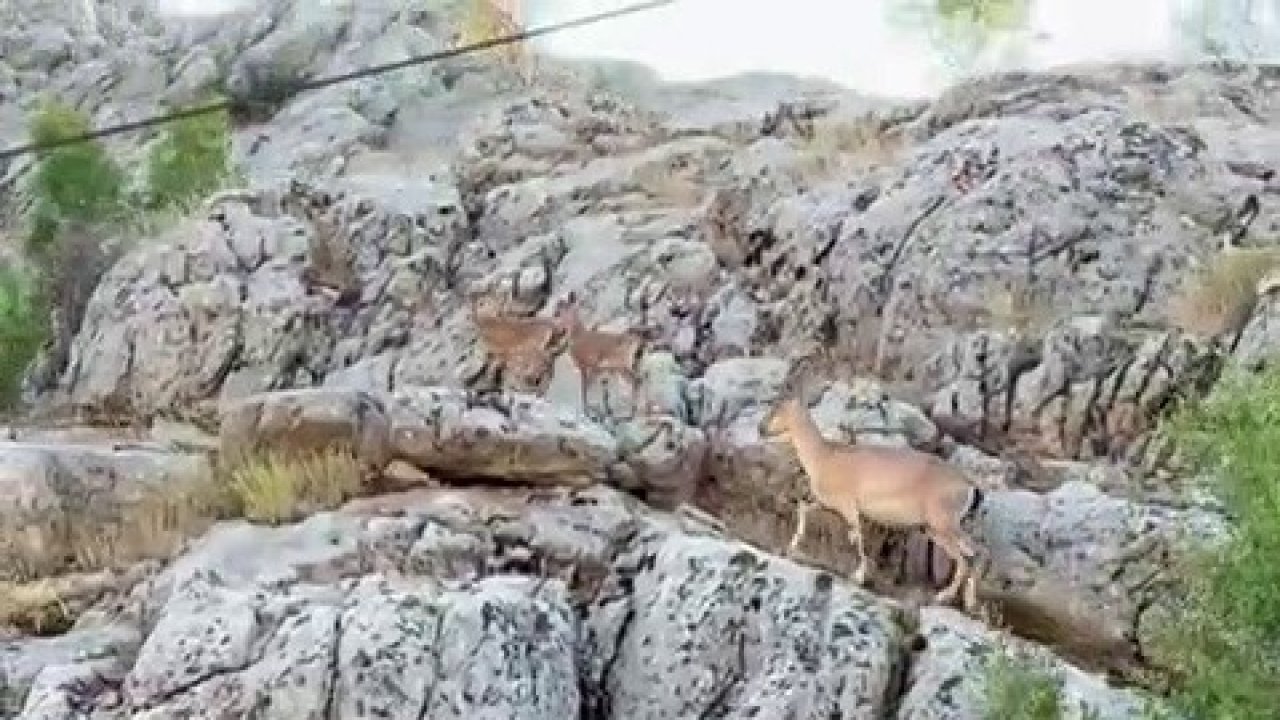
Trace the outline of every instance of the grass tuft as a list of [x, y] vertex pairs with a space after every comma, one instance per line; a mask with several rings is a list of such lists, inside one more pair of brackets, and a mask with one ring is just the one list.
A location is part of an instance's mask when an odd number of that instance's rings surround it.
[[1171, 304], [1169, 320], [1174, 326], [1190, 333], [1206, 337], [1214, 337], [1238, 331], [1248, 320], [1255, 305], [1259, 281], [1280, 267], [1280, 251], [1272, 248], [1244, 248], [1217, 255], [1188, 276]]
[[138, 562], [150, 559], [167, 559], [180, 551], [185, 541], [205, 531], [217, 520], [235, 516], [237, 509], [234, 498], [212, 473], [205, 472], [193, 478], [143, 490], [135, 496], [104, 499], [95, 497], [65, 501], [56, 509], [49, 509], [23, 517], [19, 526], [0, 528], [0, 578], [17, 581], [31, 581], [70, 572], [90, 572], [121, 569]]
[[335, 508], [357, 495], [360, 489], [362, 478], [358, 462], [350, 452], [333, 450], [297, 455], [268, 453], [239, 462], [229, 472], [229, 486], [244, 517], [254, 521], [275, 524], [293, 521], [312, 513]]
[[27, 635], [43, 636], [60, 634], [69, 630], [74, 623], [73, 613], [63, 600], [56, 586], [51, 581], [41, 580], [25, 583], [0, 582], [0, 628], [10, 628]]

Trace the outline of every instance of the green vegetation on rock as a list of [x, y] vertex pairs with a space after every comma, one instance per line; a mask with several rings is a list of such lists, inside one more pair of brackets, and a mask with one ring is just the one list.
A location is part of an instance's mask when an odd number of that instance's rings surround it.
[[[31, 185], [34, 202], [28, 239], [28, 250], [40, 254], [58, 239], [60, 223], [68, 221], [94, 224], [113, 221], [119, 218], [124, 208], [125, 175], [119, 166], [109, 157], [101, 144], [95, 141], [87, 141], [36, 151], [37, 162]], [[91, 131], [90, 118], [84, 112], [53, 100], [45, 100], [31, 119], [29, 130], [33, 142], [41, 144], [56, 142]]]
[[1171, 424], [1172, 433], [1193, 469], [1212, 479], [1232, 521], [1232, 533], [1221, 542], [1207, 547], [1185, 564], [1178, 576], [1181, 586], [1167, 596], [1175, 604], [1150, 653], [1170, 676], [1173, 706], [1190, 717], [1232, 720], [1280, 717], [1280, 456], [1280, 368], [1272, 368], [1258, 375], [1229, 374], [1203, 404], [1184, 410]]
[[9, 407], [19, 400], [24, 373], [43, 342], [46, 334], [47, 311], [37, 295], [35, 286], [31, 279], [13, 267], [0, 267], [0, 406]]
[[[231, 127], [226, 113], [211, 113], [184, 118], [164, 127], [145, 161], [144, 187], [136, 196], [128, 191], [130, 173], [112, 158], [98, 140], [81, 141], [38, 150], [28, 187], [32, 200], [26, 220], [25, 253], [29, 263], [0, 268], [0, 403], [9, 408], [19, 399], [23, 377], [53, 329], [58, 345], [67, 346], [93, 288], [119, 251], [122, 235], [154, 226], [153, 216], [167, 210], [182, 210], [221, 187], [233, 176], [230, 158]], [[54, 99], [45, 99], [30, 118], [29, 131], [32, 142], [45, 145], [85, 134], [93, 128], [89, 114]], [[59, 307], [61, 326], [54, 328], [49, 312]], [[56, 352], [65, 357], [66, 346]]]
[[1059, 682], [1046, 670], [1035, 667], [1028, 661], [1014, 657], [1002, 649], [998, 649], [988, 657], [984, 673], [986, 706], [983, 720], [1058, 720], [1062, 717]]
[[186, 117], [165, 126], [161, 138], [152, 146], [147, 161], [147, 191], [146, 204], [149, 209], [160, 209], [186, 206], [220, 189], [231, 175], [231, 160], [230, 155], [231, 127], [228, 112], [220, 111]]

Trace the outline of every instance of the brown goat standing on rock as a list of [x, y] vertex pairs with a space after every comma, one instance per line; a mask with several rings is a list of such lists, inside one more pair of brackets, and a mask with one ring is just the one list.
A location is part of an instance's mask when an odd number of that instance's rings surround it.
[[515, 376], [521, 386], [531, 385], [539, 394], [544, 393], [551, 374], [551, 360], [563, 337], [563, 330], [557, 322], [550, 318], [509, 315], [486, 307], [485, 296], [476, 292], [469, 297], [472, 320], [489, 356], [497, 361], [499, 372]]
[[[849, 537], [859, 557], [854, 582], [865, 584], [871, 565], [863, 544], [861, 516], [891, 529], [921, 528], [956, 564], [954, 575], [948, 586], [934, 596], [934, 603], [951, 604], [965, 584], [963, 604], [972, 611], [978, 604], [973, 562], [977, 554], [973, 543], [960, 525], [982, 505], [983, 491], [968, 481], [959, 471], [941, 459], [910, 448], [847, 444], [827, 440], [820, 432], [793, 380], [797, 375], [794, 367], [779, 400], [760, 422], [761, 438], [781, 438], [793, 447], [808, 478], [811, 494], [818, 503], [839, 513], [849, 524]], [[798, 510], [797, 528], [788, 547], [788, 554], [793, 553], [806, 528], [807, 517], [815, 504], [803, 501]]]
[[571, 292], [557, 305], [554, 315], [564, 332], [568, 345], [568, 352], [581, 376], [581, 402], [584, 412], [587, 407], [588, 388], [605, 373], [611, 373], [628, 381], [632, 400], [638, 407], [637, 393], [639, 383], [635, 368], [645, 347], [645, 338], [633, 332], [606, 331], [586, 328], [579, 315], [577, 293]]

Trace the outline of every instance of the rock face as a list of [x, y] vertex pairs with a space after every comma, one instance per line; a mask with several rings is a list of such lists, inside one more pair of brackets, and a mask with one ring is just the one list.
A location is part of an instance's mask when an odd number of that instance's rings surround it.
[[165, 539], [163, 528], [129, 527], [123, 520], [126, 508], [181, 492], [185, 484], [209, 472], [208, 457], [196, 452], [176, 453], [158, 443], [121, 448], [119, 443], [89, 443], [81, 444], [20, 442], [0, 444], [0, 581], [38, 577], [62, 566], [69, 558], [73, 564], [94, 564], [95, 555], [132, 554], [158, 550]]
[[[817, 515], [798, 559], [778, 559], [805, 488], [791, 452], [759, 437], [758, 424], [797, 357], [820, 347], [823, 362], [803, 383], [819, 426], [830, 439], [917, 447], [949, 459], [989, 492], [974, 529], [993, 561], [983, 594], [1018, 633], [1060, 650], [1066, 697], [1107, 717], [1130, 717], [1134, 698], [1106, 688], [1081, 668], [1123, 669], [1140, 656], [1144, 618], [1177, 528], [1214, 527], [1212, 511], [1148, 497], [1131, 461], [1152, 459], [1152, 422], [1178, 396], [1211, 383], [1226, 354], [1257, 365], [1274, 350], [1275, 297], [1266, 294], [1221, 337], [1200, 337], [1170, 310], [1189, 269], [1211, 259], [1243, 197], [1262, 198], [1244, 245], [1275, 231], [1276, 73], [1266, 67], [1130, 65], [971, 80], [926, 103], [868, 99], [829, 85], [755, 76], [677, 88], [627, 68], [546, 63], [538, 88], [513, 86], [520, 73], [488, 57], [464, 57], [300, 94], [289, 83], [439, 50], [452, 42], [459, 10], [451, 3], [267, 3], [216, 22], [159, 16], [140, 3], [18, 1], [0, 8], [0, 144], [21, 143], [29, 104], [45, 89], [89, 110], [98, 126], [134, 119], [221, 86], [248, 111], [236, 121], [235, 153], [247, 185], [220, 193], [155, 237], [136, 240], [96, 287], [66, 353], [43, 359], [38, 401], [150, 426], [150, 436], [20, 437], [0, 446], [0, 544], [41, 568], [1, 564], [4, 581], [77, 562], [61, 549], [92, 547], [94, 538], [152, 546], [152, 536], [119, 534], [123, 509], [185, 481], [242, 452], [350, 447], [371, 477], [401, 467], [431, 484], [488, 487], [399, 495], [276, 529], [224, 522], [144, 581], [95, 583], [75, 604], [76, 627], [57, 637], [20, 637], [0, 648], [0, 715], [23, 717], [565, 717], [975, 717], [979, 700], [972, 661], [995, 637], [951, 611], [912, 608], [911, 597], [945, 581], [949, 568], [917, 533], [881, 537], [872, 589], [849, 587], [850, 546], [834, 516]], [[587, 389], [587, 408], [576, 407], [582, 371], [565, 354], [546, 358], [545, 397], [518, 390], [497, 348], [480, 340], [469, 295], [484, 295], [515, 316], [545, 319], [572, 292], [588, 326], [644, 334], [633, 398], [614, 382]], [[0, 230], [14, 228], [27, 203], [28, 157], [0, 165]], [[135, 135], [106, 143], [127, 162], [144, 148]], [[626, 98], [584, 76], [625, 76]]]
[[927, 609], [922, 612], [920, 631], [926, 647], [916, 658], [897, 716], [903, 720], [934, 718], [981, 717], [986, 704], [987, 690], [975, 679], [982, 678], [982, 664], [999, 645], [1014, 645], [1011, 655], [1051, 676], [1059, 687], [1059, 701], [1064, 717], [1142, 718], [1145, 710], [1143, 704], [1131, 694], [1108, 687], [1097, 678], [1062, 664], [1033, 646], [1001, 639], [971, 619], [948, 610]]
[[[884, 717], [898, 678], [905, 632], [888, 606], [826, 575], [771, 557], [666, 516], [650, 515], [610, 491], [539, 498], [525, 493], [447, 493], [381, 499], [397, 505], [394, 515], [356, 507], [279, 529], [227, 524], [206, 537], [179, 561], [136, 591], [125, 616], [149, 629], [124, 673], [106, 675], [95, 689], [33, 683], [22, 717], [34, 717], [35, 709], [97, 702], [109, 686], [123, 701], [101, 717], [179, 717], [216, 708], [221, 718], [268, 710], [292, 717], [692, 717], [707, 711], [738, 717], [799, 712], [798, 717]], [[72, 666], [66, 675], [88, 675], [90, 667]]]
[[[49, 664], [5, 675], [20, 718], [67, 717], [68, 708], [93, 708], [93, 717], [181, 717], [216, 710], [218, 718], [269, 710], [293, 717], [533, 717], [666, 718], [712, 713], [741, 717], [969, 718], [983, 705], [977, 662], [997, 643], [994, 635], [954, 611], [925, 610], [916, 637], [899, 609], [824, 573], [752, 550], [691, 519], [649, 511], [611, 490], [583, 491], [422, 491], [374, 498], [279, 529], [224, 523], [175, 563], [134, 588], [111, 618], [82, 618], [80, 626], [59, 640], [28, 640], [12, 647], [10, 657]], [[1068, 679], [1064, 698], [1094, 708], [1103, 718], [1131, 718], [1136, 698], [1033, 649]], [[91, 659], [68, 656], [59, 648], [73, 642], [94, 642], [103, 648]]]
[[[1256, 69], [1158, 70], [1148, 77], [1117, 72], [972, 82], [929, 104], [857, 115], [857, 98], [831, 95], [795, 123], [745, 135], [719, 122], [704, 127], [598, 95], [536, 96], [493, 107], [450, 95], [399, 108], [387, 132], [409, 132], [420, 117], [449, 118], [470, 110], [454, 157], [429, 156], [417, 146], [382, 140], [347, 154], [342, 167], [283, 180], [256, 179], [250, 193], [229, 197], [118, 264], [97, 291], [54, 395], [85, 406], [124, 405], [144, 414], [185, 410], [211, 415], [210, 402], [278, 388], [324, 384], [390, 389], [411, 384], [476, 384], [485, 364], [461, 296], [469, 286], [500, 295], [516, 313], [540, 314], [571, 290], [587, 298], [586, 321], [616, 327], [652, 326], [685, 374], [699, 375], [713, 362], [741, 355], [784, 355], [816, 343], [830, 351], [836, 373], [872, 373], [888, 379], [950, 427], [983, 442], [1015, 442], [1039, 454], [1082, 459], [1140, 454], [1152, 416], [1182, 389], [1210, 378], [1214, 365], [1202, 340], [1161, 327], [1192, 258], [1204, 258], [1218, 242], [1210, 230], [1241, 194], [1265, 190], [1265, 182], [1243, 174], [1228, 149], [1209, 149], [1222, 123], [1235, 121], [1235, 111], [1203, 99], [1190, 123], [1170, 126], [1150, 99], [1158, 75], [1165, 94], [1188, 101], [1207, 87], [1267, 97], [1269, 80]], [[251, 171], [271, 163], [256, 152], [241, 157]], [[304, 94], [282, 111], [326, 98]], [[680, 106], [652, 90], [654, 107]], [[1265, 205], [1255, 228], [1273, 223]]]

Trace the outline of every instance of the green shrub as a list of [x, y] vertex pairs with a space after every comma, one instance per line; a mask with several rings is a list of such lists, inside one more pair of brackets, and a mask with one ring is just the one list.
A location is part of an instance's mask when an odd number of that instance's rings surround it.
[[1012, 657], [1006, 650], [998, 649], [989, 656], [984, 673], [986, 706], [983, 720], [1059, 720], [1063, 715], [1060, 704], [1060, 691], [1058, 681], [1047, 671], [1034, 667], [1027, 661]]
[[22, 381], [28, 367], [43, 343], [47, 332], [47, 311], [38, 294], [35, 283], [19, 271], [9, 267], [2, 267], [0, 271], [0, 405], [8, 409], [20, 399]]
[[162, 209], [176, 206], [181, 207], [209, 194], [223, 186], [231, 175], [230, 154], [231, 127], [228, 112], [220, 111], [188, 117], [166, 125], [159, 141], [152, 147], [147, 160], [147, 206], [152, 209]]
[[1186, 409], [1171, 421], [1172, 436], [1191, 467], [1213, 479], [1233, 523], [1232, 534], [1186, 561], [1177, 576], [1181, 587], [1169, 595], [1179, 601], [1152, 646], [1151, 655], [1170, 677], [1173, 706], [1196, 718], [1233, 719], [1280, 717], [1280, 368], [1272, 368], [1259, 375], [1228, 374], [1204, 403]]
[[[126, 193], [126, 173], [110, 158], [99, 141], [87, 140], [37, 151], [30, 189], [33, 199], [27, 222], [25, 252], [36, 272], [30, 279], [8, 271], [0, 279], [0, 381], [0, 402], [10, 406], [18, 399], [24, 373], [53, 329], [46, 371], [50, 374], [60, 373], [93, 289], [122, 249], [121, 237], [151, 231], [167, 210], [181, 210], [200, 196], [218, 189], [230, 177], [230, 125], [226, 112], [195, 115], [167, 125], [146, 161], [147, 185], [141, 196]], [[33, 142], [41, 145], [79, 136], [91, 131], [90, 117], [78, 110], [49, 98], [31, 116], [28, 128]], [[56, 308], [60, 322], [51, 327], [50, 311]], [[36, 383], [52, 379], [35, 375]], [[127, 212], [143, 208], [152, 212]]]
[[[115, 220], [120, 216], [123, 204], [124, 175], [115, 162], [110, 159], [101, 145], [95, 141], [86, 141], [38, 151], [32, 189], [36, 201], [30, 243], [34, 249], [41, 249], [56, 238], [58, 221], [67, 220], [94, 223]], [[37, 143], [47, 143], [88, 132], [91, 127], [89, 117], [85, 113], [55, 101], [45, 101], [32, 118], [29, 130], [32, 140]]]

